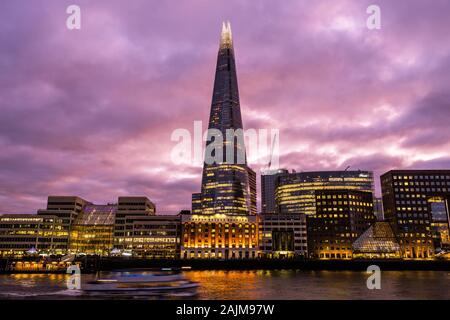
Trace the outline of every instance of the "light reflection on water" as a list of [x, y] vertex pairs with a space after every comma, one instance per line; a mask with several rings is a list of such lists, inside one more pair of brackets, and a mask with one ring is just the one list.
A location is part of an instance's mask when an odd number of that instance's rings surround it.
[[[366, 286], [366, 281], [369, 275], [364, 272], [346, 271], [312, 271], [290, 270], [266, 270], [234, 271], [213, 270], [209, 271], [186, 271], [182, 273], [190, 280], [200, 282], [199, 299], [345, 299], [450, 299], [450, 272], [438, 271], [382, 271], [381, 290], [369, 290]], [[66, 282], [69, 276], [64, 274], [17, 274], [7, 275], [0, 275], [0, 298], [20, 298], [31, 297], [38, 298], [50, 295], [52, 299], [68, 299], [77, 295], [66, 290]], [[94, 279], [96, 275], [82, 275], [82, 283]], [[108, 272], [101, 275], [108, 276]]]
[[381, 290], [367, 290], [366, 282], [369, 275], [364, 272], [346, 271], [311, 271], [289, 270], [259, 270], [257, 271], [192, 271], [184, 273], [191, 281], [201, 282], [199, 299], [450, 299], [450, 273], [446, 272], [422, 271], [383, 271], [381, 280], [382, 286]]

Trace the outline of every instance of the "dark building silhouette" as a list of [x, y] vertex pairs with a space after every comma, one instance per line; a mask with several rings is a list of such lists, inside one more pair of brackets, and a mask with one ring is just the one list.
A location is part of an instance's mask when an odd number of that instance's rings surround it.
[[384, 219], [383, 209], [382, 198], [378, 197], [377, 197], [375, 198], [374, 199], [374, 210], [375, 216], [376, 216], [378, 221], [383, 221]]
[[261, 213], [276, 213], [276, 204], [275, 193], [277, 185], [278, 177], [284, 174], [288, 174], [288, 170], [284, 169], [280, 169], [276, 170], [267, 170], [262, 173], [261, 178]]
[[[220, 45], [218, 54], [208, 131], [208, 140], [206, 144], [205, 160], [202, 177], [201, 196], [195, 195], [193, 200], [197, 201], [201, 197], [201, 213], [210, 215], [217, 214], [242, 215], [256, 214], [256, 173], [247, 166], [243, 132], [234, 51], [230, 23], [224, 24], [222, 29]], [[193, 204], [192, 212], [198, 212], [199, 206], [198, 202]], [[221, 134], [221, 139], [217, 138], [217, 133]]]

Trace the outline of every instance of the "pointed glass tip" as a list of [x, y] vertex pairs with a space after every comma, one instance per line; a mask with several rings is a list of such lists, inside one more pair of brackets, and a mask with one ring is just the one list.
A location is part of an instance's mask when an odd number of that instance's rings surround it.
[[221, 40], [221, 48], [231, 48], [232, 46], [232, 37], [231, 26], [229, 21], [225, 22], [224, 21], [222, 25]]

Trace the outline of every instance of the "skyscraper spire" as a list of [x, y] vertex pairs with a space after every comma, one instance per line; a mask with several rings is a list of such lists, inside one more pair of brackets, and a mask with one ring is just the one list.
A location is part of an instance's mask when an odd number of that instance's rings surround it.
[[231, 26], [229, 21], [225, 22], [224, 21], [222, 25], [221, 40], [220, 47], [223, 48], [232, 48], [233, 44], [232, 41], [232, 37]]

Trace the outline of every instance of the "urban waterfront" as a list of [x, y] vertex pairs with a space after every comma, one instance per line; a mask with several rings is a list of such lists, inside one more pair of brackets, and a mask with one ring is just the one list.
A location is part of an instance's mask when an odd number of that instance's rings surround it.
[[[200, 283], [197, 299], [236, 299], [240, 300], [249, 299], [301, 300], [305, 299], [360, 300], [377, 299], [386, 300], [409, 299], [429, 299], [446, 300], [450, 299], [450, 271], [386, 271], [381, 273], [381, 290], [369, 290], [366, 285], [366, 281], [369, 275], [365, 272], [353, 271], [318, 271], [284, 270], [225, 271], [215, 270], [213, 271], [184, 271], [183, 275], [188, 279]], [[66, 284], [69, 275], [63, 274], [0, 274], [0, 299], [91, 299], [79, 291], [67, 289]], [[93, 274], [82, 275], [81, 286], [97, 276]], [[102, 277], [114, 276], [118, 274], [111, 272], [101, 272]], [[134, 296], [121, 296], [120, 299], [134, 299]], [[95, 299], [109, 298], [100, 296]]]
[[[340, 313], [366, 317], [353, 309], [354, 300], [414, 300], [412, 308], [397, 308], [406, 319], [409, 312], [443, 310], [429, 307], [430, 300], [450, 300], [450, 149], [449, 112], [450, 50], [446, 23], [449, 4], [425, 9], [419, 0], [409, 0], [408, 9], [383, 1], [379, 5], [357, 1], [326, 5], [292, 1], [263, 1], [255, 7], [236, 1], [212, 3], [166, 5], [156, 1], [138, 1], [124, 9], [112, 0], [108, 4], [54, 5], [50, 1], [35, 8], [12, 5], [4, 6], [4, 24], [12, 38], [1, 42], [0, 65], [6, 69], [0, 76], [1, 86], [0, 153], [0, 299], [10, 306], [32, 300], [35, 308], [18, 307], [14, 310], [53, 313], [57, 305], [94, 302], [103, 319], [107, 309], [118, 315], [119, 308], [102, 308], [99, 304], [128, 304], [136, 299], [152, 315], [151, 303], [171, 312], [164, 304], [184, 305], [179, 315], [195, 315], [208, 304], [229, 300], [233, 316], [251, 314], [246, 301], [288, 301], [297, 314], [308, 314], [298, 301], [323, 300], [312, 314]], [[352, 307], [324, 307], [325, 300], [349, 300]], [[121, 308], [126, 319], [137, 309]], [[406, 20], [421, 21], [405, 29]], [[377, 301], [376, 311], [388, 314]], [[418, 306], [418, 300], [428, 300], [426, 307]]]

